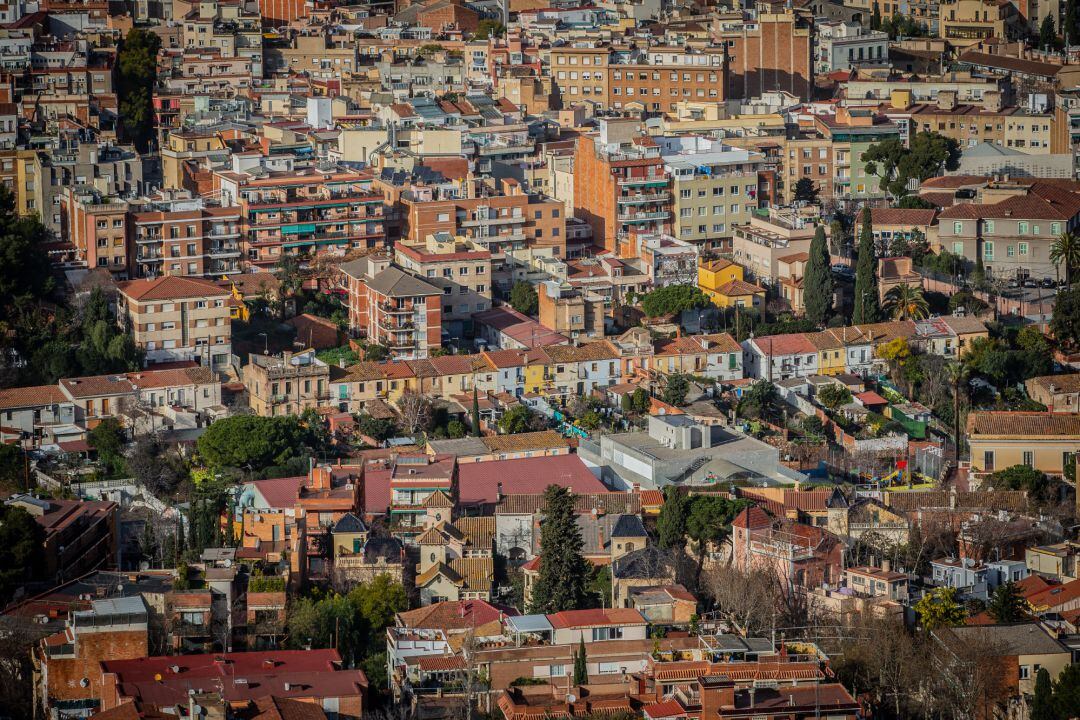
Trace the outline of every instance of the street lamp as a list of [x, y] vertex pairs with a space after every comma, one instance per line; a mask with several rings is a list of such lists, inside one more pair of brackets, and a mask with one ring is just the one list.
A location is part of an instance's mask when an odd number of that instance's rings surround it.
[[257, 335], [264, 338], [264, 355], [268, 355], [268, 334], [264, 332], [261, 332]]

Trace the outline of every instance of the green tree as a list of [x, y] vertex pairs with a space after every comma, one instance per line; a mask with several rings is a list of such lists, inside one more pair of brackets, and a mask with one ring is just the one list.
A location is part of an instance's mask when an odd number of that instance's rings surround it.
[[274, 465], [283, 465], [292, 458], [304, 456], [305, 432], [296, 416], [265, 417], [252, 415], [236, 415], [216, 421], [199, 437], [196, 446], [200, 457], [211, 467], [216, 469], [249, 467], [257, 472]]
[[446, 426], [447, 436], [452, 439], [464, 438], [468, 433], [468, 429], [462, 421], [455, 419], [448, 421]]
[[634, 411], [641, 413], [648, 412], [651, 406], [650, 396], [644, 388], [639, 387], [635, 389], [632, 395], [632, 406]]
[[942, 169], [955, 170], [959, 165], [960, 149], [957, 141], [935, 132], [924, 131], [914, 135], [907, 147], [901, 140], [894, 138], [881, 141], [870, 146], [862, 155], [866, 173], [878, 176], [880, 189], [899, 199], [907, 194], [909, 181], [913, 179], [922, 181], [940, 174]]
[[22, 217], [16, 214], [16, 197], [8, 187], [0, 185], [0, 323], [12, 323], [26, 304], [44, 299], [54, 288], [51, 264], [46, 253], [44, 244], [49, 240], [48, 232], [36, 216]]
[[28, 490], [27, 460], [21, 447], [16, 444], [0, 444], [0, 491], [6, 496], [16, 492]]
[[839, 256], [843, 254], [846, 243], [846, 236], [843, 222], [838, 218], [833, 220], [830, 224], [829, 241], [831, 254]]
[[577, 419], [577, 424], [583, 429], [591, 431], [600, 428], [602, 424], [602, 416], [595, 410], [590, 409], [583, 413], [581, 417]]
[[1057, 44], [1057, 40], [1054, 23], [1054, 19], [1052, 14], [1047, 14], [1043, 19], [1040, 25], [1039, 34], [1039, 46], [1044, 49], [1053, 49]]
[[578, 686], [588, 684], [588, 678], [586, 648], [583, 633], [579, 640], [579, 646], [574, 655], [573, 676], [573, 685]]
[[499, 421], [499, 427], [506, 434], [515, 434], [525, 432], [529, 429], [530, 421], [532, 417], [532, 413], [530, 409], [524, 405], [519, 404], [512, 407], [503, 414]]
[[733, 500], [723, 495], [709, 495], [701, 494], [692, 497], [686, 522], [686, 535], [698, 544], [699, 553], [703, 553], [708, 543], [720, 543], [730, 534], [732, 521], [749, 503], [744, 500]]
[[110, 417], [103, 420], [87, 433], [87, 442], [97, 453], [99, 459], [108, 470], [110, 474], [118, 474], [125, 468], [123, 449], [125, 441], [123, 428], [118, 418]]
[[656, 289], [644, 296], [641, 302], [642, 309], [648, 317], [656, 317], [683, 312], [684, 310], [699, 309], [708, 307], [712, 304], [708, 297], [695, 285], [671, 285]]
[[1080, 18], [1077, 13], [1077, 2], [1074, 0], [1067, 0], [1065, 12], [1065, 16], [1062, 27], [1062, 35], [1065, 47], [1075, 45], [1080, 34]]
[[119, 111], [124, 136], [133, 142], [140, 152], [146, 152], [154, 132], [154, 111], [152, 103], [154, 85], [157, 74], [157, 55], [161, 42], [160, 37], [149, 29], [132, 28], [120, 46], [117, 59], [119, 102]]
[[896, 206], [902, 209], [933, 209], [933, 204], [917, 195], [906, 195], [900, 199]]
[[1063, 670], [1053, 684], [1053, 700], [1056, 716], [1060, 720], [1065, 720], [1076, 715], [1076, 709], [1080, 707], [1080, 663], [1073, 662]]
[[1080, 266], [1080, 235], [1067, 231], [1060, 234], [1052, 244], [1049, 258], [1056, 268], [1064, 268], [1066, 283], [1071, 289], [1075, 272]]
[[959, 362], [950, 362], [945, 369], [946, 378], [952, 388], [953, 404], [953, 438], [954, 442], [953, 463], [958, 466], [962, 440], [961, 436], [960, 421], [961, 390], [967, 388], [969, 373], [967, 366]]
[[532, 591], [532, 600], [530, 612], [544, 614], [583, 608], [589, 596], [587, 586], [591, 574], [589, 566], [582, 554], [583, 543], [580, 529], [576, 522], [574, 510], [575, 501], [572, 493], [569, 489], [552, 485], [545, 490], [540, 546], [540, 569]]
[[894, 320], [904, 321], [908, 320], [915, 321], [925, 319], [929, 314], [930, 308], [921, 288], [904, 283], [893, 287], [887, 291], [883, 308], [885, 315]]
[[1051, 487], [1050, 481], [1046, 474], [1030, 466], [1021, 464], [1011, 466], [995, 472], [989, 476], [988, 481], [991, 487], [996, 490], [1024, 491], [1033, 499], [1040, 502], [1047, 500]]
[[[1055, 708], [1053, 688], [1050, 676], [1046, 668], [1040, 668], [1037, 673], [1035, 681], [1034, 691], [1030, 706], [1029, 720], [1057, 720], [1058, 716]], [[1052, 18], [1048, 14], [1047, 19]]]
[[[6, 605], [12, 598], [16, 590], [27, 582], [41, 577], [44, 567], [44, 551], [45, 533], [42, 527], [24, 508], [0, 503], [0, 607]], [[56, 580], [63, 581], [70, 578], [56, 578]]]
[[794, 200], [797, 202], [804, 202], [808, 204], [816, 204], [818, 201], [818, 190], [813, 181], [809, 178], [803, 177], [796, 182], [794, 189]]
[[478, 24], [477, 30], [473, 37], [476, 39], [486, 39], [490, 37], [498, 37], [504, 34], [505, 28], [502, 23], [496, 20], [488, 19], [481, 19]]
[[1017, 585], [1011, 581], [998, 586], [991, 596], [987, 606], [987, 612], [996, 622], [1001, 624], [1018, 622], [1028, 617], [1028, 605]]
[[689, 495], [680, 491], [677, 487], [669, 485], [664, 489], [664, 502], [657, 520], [658, 545], [663, 548], [668, 549], [681, 548], [685, 543], [687, 515], [689, 511], [690, 499]]
[[1050, 324], [1050, 329], [1057, 341], [1068, 348], [1074, 348], [1080, 346], [1080, 286], [1072, 286], [1059, 292], [1056, 297]]
[[687, 395], [689, 391], [689, 381], [686, 375], [681, 373], [672, 373], [665, 376], [664, 386], [661, 398], [664, 402], [675, 406], [679, 406], [685, 404]]
[[779, 396], [775, 386], [767, 380], [762, 379], [755, 382], [743, 395], [739, 402], [737, 410], [738, 416], [747, 419], [757, 419], [767, 417], [778, 400]]
[[518, 281], [513, 285], [510, 295], [510, 304], [517, 311], [526, 315], [535, 315], [538, 310], [538, 296], [536, 288], [530, 283], [523, 281]]
[[477, 391], [474, 386], [473, 392], [473, 396], [471, 418], [471, 434], [475, 437], [479, 437], [481, 434], [480, 414]]
[[818, 225], [809, 249], [809, 256], [803, 281], [805, 311], [806, 317], [816, 324], [822, 326], [827, 323], [832, 312], [833, 304], [834, 281], [830, 267], [830, 258], [824, 226]]
[[852, 324], [876, 323], [878, 316], [878, 286], [876, 260], [870, 208], [864, 207], [862, 215], [862, 225], [856, 269], [856, 276], [854, 292], [854, 309], [852, 319]]
[[873, 3], [872, 13], [870, 21], [870, 29], [876, 31], [881, 29], [882, 25], [882, 17], [880, 8], [877, 2]]
[[956, 600], [956, 589], [951, 587], [939, 587], [926, 594], [915, 604], [914, 608], [921, 624], [924, 629], [929, 630], [960, 625], [966, 617], [966, 612], [963, 606]]
[[846, 386], [836, 383], [832, 383], [822, 388], [817, 393], [816, 398], [820, 404], [831, 410], [835, 410], [840, 407], [849, 403], [852, 401], [852, 393]]

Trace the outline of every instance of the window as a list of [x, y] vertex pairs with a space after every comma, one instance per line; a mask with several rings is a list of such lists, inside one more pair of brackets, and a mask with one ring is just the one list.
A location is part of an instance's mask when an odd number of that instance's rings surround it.
[[592, 637], [593, 641], [597, 641], [621, 639], [623, 635], [622, 628], [616, 627], [608, 627], [604, 628], [592, 628]]
[[983, 471], [993, 471], [995, 468], [995, 451], [984, 451], [983, 463], [984, 464]]
[[1034, 467], [1034, 456], [1033, 451], [1023, 451], [1023, 464], [1029, 467]]
[[1061, 234], [1061, 223], [1054, 222], [1056, 223], [1051, 223], [1051, 234], [1055, 236]]
[[983, 246], [983, 255], [984, 259], [988, 260], [992, 260], [994, 257], [994, 243], [992, 242], [984, 241]]
[[1031, 666], [1027, 665], [1019, 665], [1019, 679], [1024, 680], [1029, 679], [1031, 675]]
[[990, 234], [994, 233], [994, 220], [985, 220], [985, 232]]
[[549, 671], [549, 676], [556, 677], [562, 677], [567, 675], [565, 665], [561, 664], [557, 664], [555, 665], [550, 665], [548, 669]]
[[953, 223], [953, 230], [954, 234], [961, 234], [963, 231], [963, 223], [958, 221]]
[[1025, 221], [1018, 222], [1018, 234], [1023, 235], [1029, 234], [1030, 229], [1029, 227], [1029, 223]]
[[1019, 255], [1023, 256], [1027, 256], [1029, 253], [1029, 244], [1025, 242], [1020, 242], [1022, 243], [1018, 243], [1018, 249]]

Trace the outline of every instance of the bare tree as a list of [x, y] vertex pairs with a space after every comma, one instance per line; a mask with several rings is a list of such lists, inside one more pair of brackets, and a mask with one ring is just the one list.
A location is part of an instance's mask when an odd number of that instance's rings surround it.
[[829, 650], [840, 658], [836, 667], [841, 680], [856, 694], [867, 693], [875, 705], [876, 712], [895, 719], [916, 717], [920, 709], [919, 686], [926, 674], [925, 635], [913, 636], [903, 626], [899, 620], [875, 616], [871, 611], [853, 614], [835, 650]]
[[736, 626], [749, 635], [769, 634], [773, 628], [777, 626], [779, 605], [781, 601], [778, 583], [772, 573], [758, 569], [742, 571], [730, 566], [716, 566], [703, 573], [702, 588], [712, 597], [720, 611]]
[[31, 652], [36, 640], [29, 618], [10, 615], [0, 629], [0, 708], [4, 708], [11, 717], [33, 717], [39, 715], [35, 711], [37, 700], [34, 695], [33, 667], [31, 663]]
[[931, 653], [934, 668], [926, 695], [932, 713], [944, 720], [982, 720], [993, 717], [1008, 696], [1007, 665], [1004, 658], [1005, 649], [985, 632], [965, 636], [962, 641], [946, 629], [932, 636], [934, 641]]
[[408, 434], [413, 434], [426, 426], [430, 418], [431, 410], [431, 400], [427, 396], [416, 391], [410, 389], [405, 391], [397, 402], [397, 406], [401, 419], [401, 426], [403, 431]]

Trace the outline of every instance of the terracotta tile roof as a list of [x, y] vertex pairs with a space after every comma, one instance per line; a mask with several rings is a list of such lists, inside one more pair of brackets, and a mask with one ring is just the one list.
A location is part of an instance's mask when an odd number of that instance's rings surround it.
[[742, 280], [734, 279], [723, 284], [714, 291], [719, 294], [729, 297], [759, 294], [765, 292], [764, 288], [752, 283], [747, 282]]
[[1053, 78], [1063, 69], [1063, 65], [1015, 57], [981, 52], [973, 49], [962, 52], [957, 61], [962, 64], [967, 64], [1028, 75], [1033, 75], [1048, 78]]
[[985, 185], [992, 179], [988, 176], [974, 175], [951, 175], [949, 176], [941, 176], [927, 179], [921, 183], [921, 188], [956, 189], [977, 185]]
[[360, 382], [385, 379], [387, 376], [379, 362], [361, 362], [347, 367], [347, 375], [345, 379], [349, 382]]
[[[587, 514], [597, 510], [605, 514], [636, 514], [640, 512], [641, 502], [638, 494], [623, 492], [599, 492], [595, 493], [574, 493], [575, 513]], [[495, 515], [528, 514], [538, 514], [544, 506], [544, 497], [542, 493], [505, 494], [495, 507]], [[642, 491], [641, 496], [648, 492], [660, 492], [658, 491]], [[662, 493], [659, 503], [662, 504]]]
[[418, 657], [417, 666], [421, 671], [430, 672], [461, 670], [465, 669], [465, 663], [463, 658], [457, 655], [443, 656], [435, 656], [426, 655]]
[[529, 493], [541, 493], [550, 485], [568, 487], [576, 492], [601, 493], [607, 489], [576, 455], [558, 455], [540, 457], [470, 463], [459, 465], [459, 503], [463, 505], [493, 504], [497, 501], [498, 487], [501, 483], [504, 494]]
[[1029, 603], [1038, 611], [1057, 608], [1080, 599], [1080, 580], [1074, 580], [1065, 584], [1052, 586], [1034, 594], [1025, 596]]
[[67, 397], [63, 394], [58, 386], [54, 385], [32, 386], [0, 389], [0, 409], [4, 410], [33, 407], [64, 402], [68, 401]]
[[59, 381], [60, 386], [73, 398], [92, 397], [111, 395], [132, 394], [136, 392], [136, 386], [123, 375], [106, 375], [74, 378], [66, 378]]
[[741, 353], [742, 348], [730, 333], [716, 333], [712, 334], [693, 336], [695, 339], [704, 340], [708, 343], [710, 352]]
[[776, 261], [791, 264], [799, 262], [807, 262], [809, 259], [809, 252], [797, 252], [778, 257]]
[[976, 411], [969, 414], [967, 425], [967, 434], [981, 436], [1029, 437], [1068, 437], [1080, 440], [1080, 414], [1073, 413], [1025, 412], [991, 411]]
[[881, 225], [927, 226], [932, 224], [937, 214], [937, 210], [931, 209], [878, 208], [871, 210], [871, 221], [874, 227]]
[[482, 600], [464, 600], [441, 602], [397, 614], [400, 626], [407, 628], [420, 629], [466, 630], [498, 620], [504, 615], [515, 616], [519, 614], [513, 608], [503, 608]]
[[491, 548], [496, 532], [496, 518], [492, 516], [472, 516], [459, 518], [452, 523], [453, 526], [467, 542], [481, 550], [487, 550]]
[[840, 349], [845, 347], [844, 343], [833, 333], [826, 331], [814, 332], [805, 334], [808, 341], [818, 350], [827, 350]]
[[754, 529], [771, 526], [772, 522], [772, 518], [756, 505], [743, 510], [732, 522], [732, 526], [744, 529]]
[[751, 343], [756, 347], [766, 356], [773, 357], [800, 354], [812, 354], [817, 352], [817, 348], [813, 345], [804, 333], [792, 333], [788, 334], [769, 336], [751, 339]]
[[569, 441], [559, 433], [554, 430], [541, 430], [543, 431], [530, 432], [508, 435], [486, 436], [479, 439], [493, 454], [503, 453], [535, 451], [569, 447]]
[[663, 492], [659, 490], [642, 490], [640, 493], [640, 501], [642, 506], [647, 507], [662, 507], [664, 503], [664, 499]]
[[120, 282], [117, 286], [120, 293], [136, 301], [149, 301], [207, 297], [224, 297], [230, 295], [230, 292], [211, 281], [191, 277], [171, 275], [153, 279], [143, 279]]
[[629, 608], [597, 608], [593, 609], [563, 611], [546, 616], [554, 629], [582, 628], [618, 625], [645, 625], [646, 621], [639, 611]]
[[[1066, 393], [1080, 392], [1080, 373], [1072, 373], [1059, 375], [1041, 376], [1029, 379], [1028, 382], [1049, 392], [1052, 386], [1055, 392]], [[0, 391], [0, 397], [2, 397], [2, 391]]]

